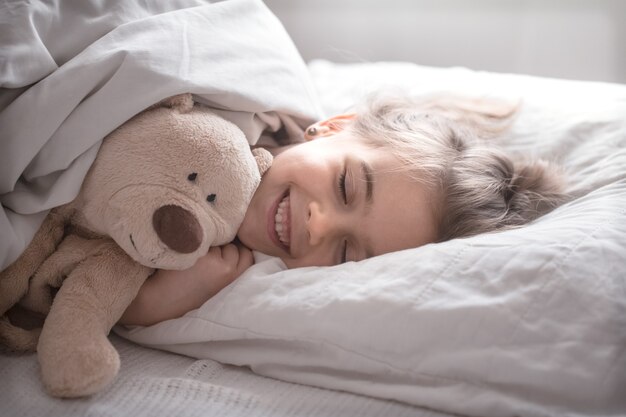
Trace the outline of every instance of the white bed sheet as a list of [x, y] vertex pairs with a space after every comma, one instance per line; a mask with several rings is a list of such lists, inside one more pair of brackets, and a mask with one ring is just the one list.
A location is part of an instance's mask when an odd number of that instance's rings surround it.
[[116, 381], [110, 388], [87, 399], [69, 400], [54, 399], [46, 395], [39, 380], [39, 370], [35, 355], [17, 356], [13, 357], [0, 355], [0, 413], [1, 417], [120, 417], [124, 416], [143, 417], [288, 417], [312, 416], [323, 417], [445, 417], [449, 415], [394, 402], [285, 382], [256, 375], [246, 368], [224, 365], [209, 359], [197, 360], [184, 356], [142, 347], [115, 336], [111, 336], [113, 344], [120, 352], [122, 367]]
[[318, 61], [309, 67], [328, 114], [344, 110], [358, 97], [374, 89], [397, 87], [414, 94], [448, 91], [524, 100], [523, 108], [513, 131], [502, 143], [512, 151], [555, 159], [567, 167], [572, 201], [522, 229], [436, 244], [335, 267], [282, 271], [279, 264], [259, 264], [207, 303], [184, 317], [145, 328], [119, 329], [120, 334], [146, 345], [231, 364], [250, 366], [256, 373], [285, 380], [395, 400], [452, 413], [482, 416], [626, 415], [626, 149], [626, 86], [546, 79], [525, 76], [476, 72], [461, 68], [441, 69], [398, 63], [340, 65]]
[[[525, 96], [525, 110], [507, 147], [559, 158], [572, 169], [576, 213], [567, 206], [529, 227], [530, 234], [521, 231], [427, 247], [325, 270], [282, 271], [280, 262], [269, 260], [198, 310], [181, 319], [126, 334], [137, 341], [207, 359], [199, 360], [144, 348], [111, 336], [123, 359], [120, 376], [111, 388], [88, 400], [62, 401], [49, 398], [42, 392], [35, 356], [0, 356], [0, 411], [7, 416], [54, 415], [221, 415], [355, 415], [426, 416], [446, 415], [405, 404], [281, 382], [257, 375], [262, 374], [286, 380], [404, 401], [469, 415], [532, 416], [575, 415], [623, 415], [624, 373], [624, 213], [624, 114], [626, 91], [624, 86], [573, 82], [386, 63], [349, 66], [318, 62], [309, 67], [328, 114], [347, 108], [358, 96], [391, 80], [415, 93], [445, 90]], [[515, 364], [521, 358], [498, 347], [498, 326], [507, 326], [507, 319], [517, 323], [507, 334], [510, 347], [524, 347], [532, 360]], [[416, 366], [422, 379], [400, 384], [397, 379], [405, 364]], [[406, 304], [404, 311], [395, 304], [402, 291], [415, 297], [423, 308], [416, 317], [414, 304]], [[546, 261], [563, 250], [585, 261], [571, 264], [564, 258], [558, 268]], [[534, 235], [550, 240], [540, 251], [533, 251]], [[219, 365], [212, 358], [253, 368], [257, 376], [244, 368]], [[416, 270], [423, 274], [410, 283], [404, 279]], [[558, 366], [563, 373], [541, 380]], [[556, 343], [549, 335], [570, 335]], [[566, 228], [567, 240], [562, 240], [561, 229]], [[503, 275], [502, 267], [517, 273]], [[437, 378], [437, 373], [447, 373], [449, 378]], [[589, 391], [573, 399], [582, 388]], [[485, 264], [490, 257], [501, 261]]]
[[[452, 413], [480, 416], [626, 415], [626, 143], [626, 86], [475, 72], [463, 68], [441, 69], [396, 63], [340, 65], [319, 61], [309, 67], [325, 111], [330, 115], [346, 109], [359, 97], [372, 89], [394, 87], [417, 95], [441, 90], [524, 99], [524, 109], [513, 132], [504, 143], [509, 149], [557, 159], [569, 168], [573, 201], [524, 229], [435, 245], [332, 268], [283, 271], [281, 263], [273, 260], [261, 263], [197, 311], [176, 320], [120, 333], [137, 342], [204, 359], [199, 360], [141, 347], [111, 336], [123, 359], [120, 375], [111, 388], [89, 399], [69, 401], [50, 399], [41, 388], [35, 356], [0, 356], [0, 414], [10, 416], [51, 415], [248, 415], [437, 416]], [[159, 98], [186, 90], [189, 86], [174, 83], [151, 97], [135, 98], [127, 109], [108, 117], [108, 126], [100, 126], [102, 134], [124, 119], [127, 110], [137, 111]], [[298, 95], [311, 99], [294, 113], [312, 115], [317, 109], [307, 86], [294, 84]], [[247, 113], [238, 121], [258, 134], [258, 123], [273, 124], [271, 117], [252, 121]], [[121, 91], [118, 77], [98, 85], [96, 92]], [[37, 92], [62, 91], [52, 83]], [[225, 108], [232, 96], [224, 91], [221, 103]], [[62, 63], [65, 50], [51, 48]], [[427, 411], [418, 405], [441, 410], [443, 414]], [[98, 121], [97, 105], [90, 115]], [[252, 369], [222, 365], [215, 360]], [[236, 7], [236, 0], [219, 7]], [[259, 374], [297, 383], [281, 382]], [[265, 111], [263, 105], [248, 112]], [[292, 80], [300, 79], [297, 67]], [[256, 95], [255, 82], [248, 83]]]

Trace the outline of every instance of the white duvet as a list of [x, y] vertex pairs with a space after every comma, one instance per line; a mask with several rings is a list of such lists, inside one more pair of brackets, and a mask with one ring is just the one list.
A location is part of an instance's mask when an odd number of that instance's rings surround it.
[[261, 262], [200, 308], [182, 317], [145, 328], [117, 329], [120, 334], [139, 343], [189, 355], [249, 367], [257, 373], [290, 381], [391, 399], [448, 412], [477, 416], [626, 416], [626, 86], [557, 80], [390, 63], [344, 65], [316, 62], [309, 66], [326, 112], [334, 113], [350, 106], [357, 97], [374, 88], [396, 86], [415, 95], [441, 90], [523, 99], [521, 115], [503, 143], [509, 150], [556, 159], [567, 168], [572, 201], [524, 228], [426, 246], [334, 267], [285, 270], [276, 258]]
[[[568, 170], [572, 200], [552, 213], [521, 229], [422, 247], [336, 267], [288, 270], [276, 259], [263, 260], [201, 308], [180, 318], [146, 328], [117, 329], [120, 334], [139, 343], [193, 356], [248, 366], [260, 374], [295, 382], [395, 400], [454, 413], [482, 416], [626, 415], [626, 86], [565, 81], [388, 63], [340, 65], [316, 61], [309, 69], [326, 114], [342, 111], [369, 90], [393, 86], [416, 95], [440, 90], [523, 99], [523, 109], [513, 131], [503, 143], [510, 150], [558, 159]], [[258, 0], [233, 0], [213, 4], [200, 0], [128, 2], [121, 0], [26, 2], [11, 0], [0, 2], [0, 263], [3, 267], [21, 251], [48, 208], [73, 199], [103, 137], [130, 116], [162, 98], [189, 90], [240, 126], [253, 144], [264, 130], [275, 131], [284, 125], [294, 134], [319, 112], [307, 70], [280, 24]]]
[[281, 24], [260, 0], [233, 0], [213, 4], [210, 0], [133, 1], [121, 0], [65, 0], [37, 1], [3, 0], [0, 4], [0, 203], [0, 270], [18, 256], [30, 240], [49, 209], [70, 201], [75, 197], [104, 137], [135, 114], [166, 97], [186, 92], [194, 93], [196, 100], [211, 106], [222, 116], [238, 125], [253, 145], [264, 132], [274, 132], [284, 128], [287, 137], [301, 137], [301, 128], [319, 116], [318, 104], [304, 63]]

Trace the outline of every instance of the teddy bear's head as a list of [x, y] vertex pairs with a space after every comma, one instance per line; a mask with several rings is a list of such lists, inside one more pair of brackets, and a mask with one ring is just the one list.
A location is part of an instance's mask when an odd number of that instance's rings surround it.
[[108, 136], [104, 141], [83, 185], [80, 196], [82, 223], [97, 233], [109, 235], [135, 260], [147, 266], [168, 269], [184, 269], [189, 267], [212, 246], [224, 244], [233, 240], [244, 217], [248, 205], [264, 171], [271, 163], [269, 152], [253, 155], [242, 131], [236, 126], [213, 113], [206, 107], [194, 105], [190, 93], [170, 99], [137, 115]]

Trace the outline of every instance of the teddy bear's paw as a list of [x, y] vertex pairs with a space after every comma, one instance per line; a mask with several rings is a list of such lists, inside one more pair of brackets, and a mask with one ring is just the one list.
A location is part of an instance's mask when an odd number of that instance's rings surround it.
[[17, 352], [35, 352], [41, 329], [38, 328], [30, 330], [24, 329], [13, 325], [9, 320], [7, 316], [0, 317], [0, 345], [2, 345], [4, 351]]
[[55, 346], [39, 346], [38, 351], [41, 368], [42, 380], [47, 391], [51, 396], [69, 398], [87, 396], [100, 391], [113, 381], [119, 370], [120, 362], [118, 353], [105, 336], [101, 336], [91, 340], [75, 341], [73, 347], [61, 342]]

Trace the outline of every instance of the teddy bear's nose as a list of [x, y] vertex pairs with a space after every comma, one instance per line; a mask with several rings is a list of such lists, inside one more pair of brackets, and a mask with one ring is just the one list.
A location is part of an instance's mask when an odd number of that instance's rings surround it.
[[156, 210], [153, 215], [153, 226], [160, 240], [173, 250], [180, 253], [191, 253], [198, 249], [202, 242], [202, 228], [195, 216], [187, 210], [176, 205], [165, 205]]

